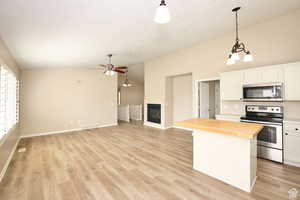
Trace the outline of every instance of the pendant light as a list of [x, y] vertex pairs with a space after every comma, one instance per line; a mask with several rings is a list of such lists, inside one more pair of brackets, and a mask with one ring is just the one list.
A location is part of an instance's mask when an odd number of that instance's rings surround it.
[[156, 9], [156, 13], [154, 19], [155, 22], [161, 24], [169, 23], [171, 19], [169, 10], [165, 2], [165, 0], [161, 0], [160, 6]]
[[249, 50], [247, 50], [244, 44], [245, 43], [243, 43], [239, 41], [238, 28], [238, 11], [242, 8], [240, 7], [236, 7], [231, 11], [235, 13], [236, 21], [236, 41], [233, 47], [232, 48], [231, 53], [228, 58], [226, 64], [229, 65], [235, 64], [236, 61], [240, 60], [240, 53], [244, 53], [245, 54], [243, 60], [245, 62], [249, 62], [253, 60], [253, 58]]
[[129, 83], [128, 76], [128, 70], [126, 70], [125, 73], [125, 80], [123, 84], [121, 85], [124, 87], [130, 87], [133, 85]]

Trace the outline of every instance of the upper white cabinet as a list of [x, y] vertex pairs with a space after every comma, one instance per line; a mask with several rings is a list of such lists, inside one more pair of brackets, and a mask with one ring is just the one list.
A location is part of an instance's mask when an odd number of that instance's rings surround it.
[[246, 84], [255, 84], [259, 82], [260, 80], [261, 82], [262, 77], [261, 70], [253, 69], [248, 69], [250, 70], [245, 70], [243, 71], [244, 77], [243, 83]]
[[243, 70], [244, 72], [244, 84], [257, 84], [264, 83], [279, 82], [283, 82], [284, 78], [283, 67], [283, 65], [277, 65], [279, 66], [266, 67], [251, 69]]
[[226, 72], [221, 74], [221, 80], [220, 84], [221, 98], [223, 100], [240, 100], [242, 97], [242, 92], [243, 76], [243, 72], [241, 71], [234, 71], [232, 72]]
[[262, 77], [261, 82], [264, 83], [279, 82], [283, 82], [284, 80], [284, 76], [283, 69], [284, 65], [280, 65], [276, 66], [268, 68], [264, 68], [262, 71]]
[[285, 100], [289, 100], [294, 101], [300, 100], [300, 62], [296, 63], [291, 63], [286, 65], [284, 69], [284, 73], [285, 91]]

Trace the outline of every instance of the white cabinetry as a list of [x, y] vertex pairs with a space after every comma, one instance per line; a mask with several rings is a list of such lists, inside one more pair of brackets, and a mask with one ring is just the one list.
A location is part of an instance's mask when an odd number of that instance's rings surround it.
[[284, 78], [283, 69], [283, 65], [278, 65], [280, 66], [276, 66], [269, 68], [264, 68], [261, 73], [261, 81], [262, 83], [279, 82], [283, 82]]
[[284, 84], [284, 100], [289, 101], [300, 101], [300, 62], [295, 63], [290, 63], [286, 64], [263, 67], [230, 72], [226, 72], [221, 74], [221, 100], [240, 100], [242, 97], [242, 84], [258, 84], [265, 83], [280, 82]]
[[248, 69], [250, 70], [246, 70], [242, 71], [244, 72], [244, 78], [243, 83], [246, 84], [255, 84], [260, 82], [262, 78], [261, 71], [262, 70], [252, 69]]
[[294, 101], [300, 100], [300, 62], [296, 63], [287, 64], [284, 69], [285, 91], [285, 100], [289, 100]]
[[243, 76], [243, 72], [241, 71], [235, 71], [231, 72], [226, 72], [221, 74], [221, 83], [220, 87], [221, 93], [221, 99], [224, 100], [240, 100], [242, 97], [242, 90]]
[[283, 71], [283, 65], [276, 65], [278, 66], [266, 67], [251, 69], [244, 70], [244, 84], [255, 84], [266, 83], [279, 82], [283, 82], [284, 78]]
[[300, 168], [300, 123], [294, 122], [285, 122], [284, 125], [284, 163], [292, 165], [299, 166]]

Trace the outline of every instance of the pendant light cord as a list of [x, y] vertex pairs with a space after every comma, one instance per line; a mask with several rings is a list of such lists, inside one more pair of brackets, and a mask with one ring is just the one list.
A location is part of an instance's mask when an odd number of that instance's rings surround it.
[[236, 13], [236, 41], [239, 41], [238, 32], [238, 13], [237, 12], [239, 11], [234, 12]]

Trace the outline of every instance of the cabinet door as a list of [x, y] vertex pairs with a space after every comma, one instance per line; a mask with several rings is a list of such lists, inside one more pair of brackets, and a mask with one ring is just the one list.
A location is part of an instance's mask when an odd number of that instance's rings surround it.
[[283, 68], [280, 64], [279, 66], [269, 67], [265, 67], [257, 69], [249, 69], [244, 71], [244, 84], [255, 84], [266, 83], [279, 82], [283, 82], [284, 77], [283, 76]]
[[283, 76], [283, 68], [281, 66], [277, 66], [273, 68], [266, 68], [262, 70], [261, 71], [261, 82], [264, 83], [279, 82], [283, 82], [284, 77]]
[[242, 96], [242, 88], [243, 76], [243, 72], [241, 71], [236, 71], [232, 72], [226, 72], [221, 74], [221, 80], [220, 84], [221, 92], [221, 99], [224, 100], [241, 100]]
[[300, 135], [299, 133], [287, 132], [284, 135], [284, 159], [287, 163], [300, 165]]
[[248, 70], [244, 70], [244, 84], [257, 84], [262, 82], [262, 71], [257, 69], [250, 69]]
[[284, 69], [285, 88], [285, 100], [300, 100], [300, 87], [299, 89], [300, 83], [300, 62], [296, 63], [288, 64]]

